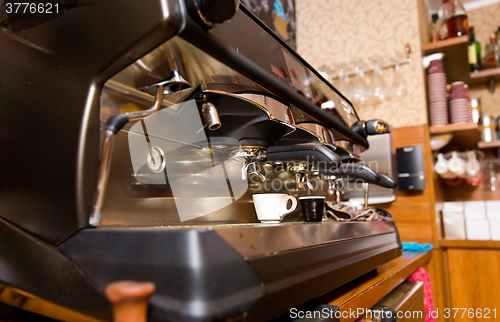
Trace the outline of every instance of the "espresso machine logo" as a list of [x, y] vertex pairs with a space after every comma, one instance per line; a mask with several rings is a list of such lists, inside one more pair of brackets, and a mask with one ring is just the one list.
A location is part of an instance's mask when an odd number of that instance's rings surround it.
[[166, 186], [170, 188], [180, 218], [182, 222], [206, 215], [228, 206], [243, 196], [248, 188], [248, 180], [242, 180], [242, 169], [245, 159], [231, 152], [239, 149], [239, 143], [233, 138], [207, 136], [199, 110], [195, 101], [191, 100], [161, 110], [136, 123], [130, 128], [128, 138], [130, 154], [135, 178], [142, 185]]
[[5, 27], [14, 33], [40, 25], [48, 22], [66, 13], [77, 6], [79, 0], [33, 0], [29, 1], [13, 0], [0, 1], [0, 19], [1, 25]]

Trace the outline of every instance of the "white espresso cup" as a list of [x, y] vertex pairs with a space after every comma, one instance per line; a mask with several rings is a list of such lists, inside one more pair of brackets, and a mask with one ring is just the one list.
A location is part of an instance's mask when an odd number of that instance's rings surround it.
[[[295, 197], [284, 194], [278, 194], [272, 193], [270, 194], [255, 194], [252, 196], [258, 219], [262, 222], [271, 223], [279, 223], [285, 215], [290, 213], [296, 209], [297, 205], [297, 200]], [[290, 208], [287, 208], [288, 202], [289, 200], [293, 202]]]

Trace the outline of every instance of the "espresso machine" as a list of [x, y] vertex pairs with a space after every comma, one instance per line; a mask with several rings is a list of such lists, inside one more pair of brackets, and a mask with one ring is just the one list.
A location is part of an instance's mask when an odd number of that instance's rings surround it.
[[380, 120], [361, 121], [350, 102], [315, 70], [236, 0], [193, 0], [95, 1], [81, 0], [67, 5], [63, 13], [39, 23], [40, 15], [2, 15], [0, 39], [0, 134], [2, 175], [0, 198], [0, 302], [66, 321], [110, 321], [112, 310], [102, 291], [115, 280], [153, 281], [157, 288], [150, 301], [149, 321], [270, 320], [366, 273], [402, 254], [397, 228], [392, 221], [356, 222], [304, 222], [300, 207], [278, 224], [259, 223], [251, 197], [257, 193], [284, 193], [295, 196], [320, 195], [335, 203], [338, 198], [336, 183], [347, 178], [393, 188], [392, 179], [363, 165], [360, 153], [369, 148], [366, 136], [389, 132], [388, 126]]

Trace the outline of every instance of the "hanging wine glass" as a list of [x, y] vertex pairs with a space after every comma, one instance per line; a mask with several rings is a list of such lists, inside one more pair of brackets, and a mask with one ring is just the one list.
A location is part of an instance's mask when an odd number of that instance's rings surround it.
[[340, 68], [339, 70], [338, 77], [334, 85], [343, 95], [349, 99], [352, 99], [352, 84], [350, 84], [350, 80], [346, 73], [344, 72], [344, 68]]
[[374, 99], [374, 100], [379, 102], [386, 99], [387, 97], [387, 86], [385, 82], [383, 72], [381, 67], [379, 65], [381, 64], [377, 61], [379, 60], [373, 60], [375, 61], [374, 72], [371, 79], [370, 86], [370, 90]]
[[370, 99], [371, 97], [371, 92], [365, 80], [365, 76], [363, 72], [359, 66], [356, 66], [355, 70], [356, 74], [353, 78], [352, 83], [353, 94], [352, 101], [355, 102], [364, 102]]
[[402, 97], [406, 95], [407, 93], [407, 85], [400, 68], [399, 63], [396, 63], [394, 70], [394, 76], [392, 86], [392, 94], [396, 97]]

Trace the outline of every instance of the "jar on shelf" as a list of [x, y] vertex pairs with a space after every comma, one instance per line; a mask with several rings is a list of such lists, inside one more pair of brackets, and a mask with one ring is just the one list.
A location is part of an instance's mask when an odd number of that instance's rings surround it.
[[468, 20], [466, 12], [460, 0], [448, 0], [448, 16], [446, 22], [448, 33], [448, 38], [457, 37], [463, 36], [468, 34], [469, 30], [468, 25]]
[[472, 114], [472, 118], [474, 123], [479, 123], [482, 113], [482, 109], [481, 105], [480, 100], [479, 98], [472, 98], [471, 101]]
[[500, 187], [500, 160], [496, 159], [494, 160], [487, 160], [485, 164], [486, 176], [486, 182], [489, 190], [493, 191], [497, 191]]
[[479, 126], [480, 132], [480, 137], [481, 141], [486, 142], [490, 142], [494, 141], [498, 139], [497, 135], [496, 126], [496, 119], [491, 116], [483, 116], [480, 120]]

